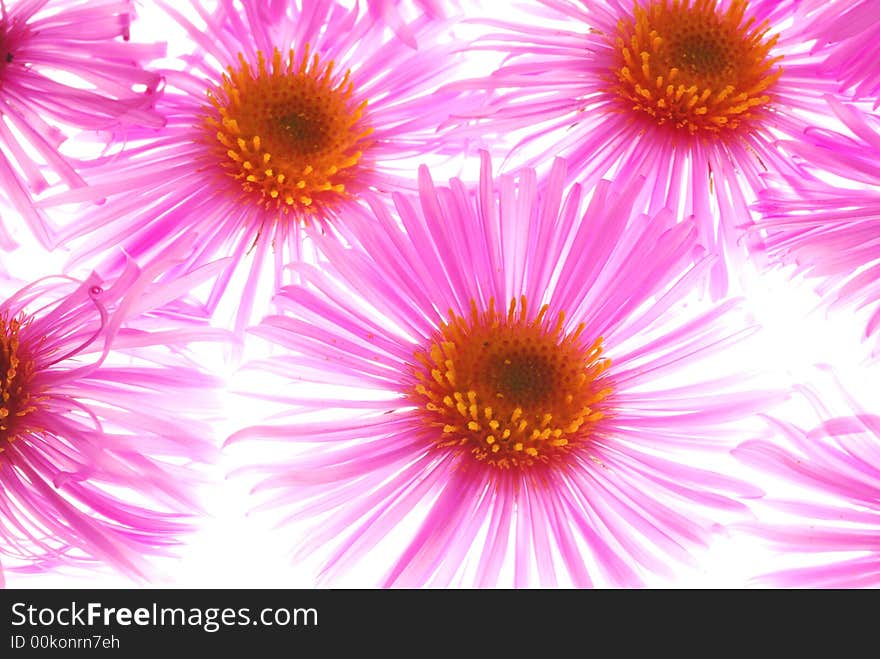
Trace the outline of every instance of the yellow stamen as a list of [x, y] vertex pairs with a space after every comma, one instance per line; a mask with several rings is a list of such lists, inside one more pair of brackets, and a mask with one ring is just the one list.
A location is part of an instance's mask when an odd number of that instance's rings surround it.
[[237, 67], [229, 66], [219, 87], [209, 91], [204, 124], [207, 141], [221, 171], [237, 183], [233, 190], [243, 203], [256, 203], [262, 207], [309, 218], [335, 205], [357, 187], [362, 155], [372, 145], [368, 138], [373, 129], [364, 125], [366, 102], [356, 103], [348, 72], [341, 76], [333, 74], [334, 62], [321, 63], [317, 55], [311, 56], [307, 45], [298, 58], [291, 49], [285, 58], [276, 47], [269, 63], [259, 51], [255, 70], [241, 53]]
[[766, 38], [770, 26], [766, 21], [756, 26], [753, 18], [745, 19], [747, 0], [733, 0], [726, 11], [721, 11], [716, 0], [655, 0], [644, 6], [636, 2], [632, 17], [618, 21], [618, 34], [613, 42], [617, 59], [613, 69], [613, 91], [620, 100], [624, 111], [631, 111], [653, 123], [705, 139], [727, 134], [759, 116], [772, 101], [771, 89], [782, 73], [777, 64], [782, 58], [769, 55], [778, 37]]
[[[426, 423], [438, 431], [437, 447], [455, 447], [480, 462], [499, 468], [525, 468], [562, 459], [590, 439], [592, 431], [606, 412], [604, 402], [613, 392], [606, 371], [611, 362], [602, 356], [602, 338], [586, 344], [581, 338], [582, 325], [566, 335], [564, 328], [564, 314], [548, 321], [546, 305], [534, 315], [529, 314], [526, 299], [512, 301], [507, 311], [497, 311], [492, 300], [487, 311], [480, 311], [474, 302], [468, 319], [452, 313], [431, 344], [415, 353], [417, 384], [411, 394]], [[443, 376], [454, 372], [453, 378]]]
[[36, 410], [36, 403], [39, 399], [34, 397], [31, 384], [35, 370], [34, 360], [20, 340], [22, 331], [26, 326], [26, 321], [22, 318], [11, 318], [3, 313], [0, 317], [0, 454], [18, 436], [17, 430], [22, 418]]

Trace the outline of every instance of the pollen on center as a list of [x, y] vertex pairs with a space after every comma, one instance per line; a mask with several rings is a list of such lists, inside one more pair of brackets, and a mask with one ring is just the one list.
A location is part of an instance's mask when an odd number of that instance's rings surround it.
[[25, 416], [36, 410], [35, 402], [39, 399], [32, 394], [31, 383], [35, 369], [34, 361], [29, 355], [27, 349], [21, 342], [21, 332], [27, 322], [22, 318], [10, 317], [5, 314], [0, 314], [0, 453], [4, 452], [7, 446], [16, 438], [20, 421]]
[[348, 195], [351, 187], [357, 183], [364, 152], [369, 149], [372, 130], [364, 121], [366, 101], [355, 103], [350, 72], [335, 76], [333, 60], [322, 64], [317, 55], [311, 55], [307, 44], [300, 56], [291, 49], [285, 59], [276, 47], [270, 64], [260, 52], [255, 70], [240, 53], [238, 67], [229, 67], [219, 87], [209, 91], [204, 124], [208, 143], [223, 173], [237, 182], [236, 193], [244, 203], [255, 203], [269, 210], [276, 209], [305, 219], [332, 207]]
[[567, 335], [563, 330], [564, 314], [548, 321], [546, 304], [534, 315], [530, 316], [524, 296], [519, 302], [512, 300], [506, 312], [496, 309], [493, 300], [483, 312], [472, 302], [470, 317], [466, 318], [452, 313], [428, 348], [415, 352], [417, 384], [410, 394], [424, 422], [437, 432], [436, 447], [458, 447], [478, 461], [497, 468], [526, 468], [564, 458], [572, 449], [589, 441], [592, 427], [606, 414], [603, 402], [612, 392], [608, 378], [603, 375], [611, 361], [602, 356], [602, 338], [587, 343], [582, 339], [583, 325]]
[[770, 54], [779, 36], [768, 37], [769, 23], [756, 24], [754, 17], [746, 18], [747, 4], [746, 0], [732, 0], [726, 10], [719, 8], [717, 0], [655, 0], [645, 5], [635, 3], [632, 16], [619, 20], [617, 36], [612, 38], [615, 59], [612, 69], [612, 92], [619, 100], [624, 111], [632, 111], [636, 117], [684, 134], [708, 138], [728, 134], [758, 117], [772, 102], [772, 87], [783, 71], [777, 64], [782, 58]]

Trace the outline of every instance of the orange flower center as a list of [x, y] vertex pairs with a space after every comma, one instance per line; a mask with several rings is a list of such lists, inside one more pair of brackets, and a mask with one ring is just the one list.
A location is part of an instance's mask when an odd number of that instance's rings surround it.
[[492, 300], [487, 311], [480, 312], [473, 301], [470, 318], [465, 319], [450, 311], [450, 317], [428, 349], [415, 352], [417, 384], [411, 395], [426, 423], [439, 431], [438, 447], [461, 447], [477, 460], [499, 468], [523, 468], [557, 459], [589, 439], [591, 427], [604, 416], [602, 402], [612, 391], [603, 375], [611, 361], [602, 357], [601, 337], [588, 346], [579, 339], [584, 326], [565, 336], [562, 329], [565, 314], [560, 314], [555, 324], [547, 323], [545, 306], [530, 320], [524, 296], [517, 311], [517, 300], [512, 300], [507, 313], [496, 310]]
[[22, 318], [10, 318], [6, 315], [0, 315], [0, 454], [16, 437], [16, 426], [22, 418], [36, 409], [29, 388], [36, 367], [33, 360], [20, 345], [19, 334], [25, 322]]
[[725, 13], [720, 11], [715, 0], [661, 0], [652, 2], [645, 7], [635, 3], [633, 17], [619, 20], [614, 71], [614, 92], [628, 109], [659, 124], [693, 135], [710, 136], [737, 128], [754, 117], [772, 101], [769, 91], [783, 71], [775, 64], [782, 58], [769, 56], [778, 37], [766, 38], [768, 23], [754, 26], [754, 18], [744, 19], [746, 0], [733, 0]]
[[358, 164], [370, 143], [367, 139], [372, 129], [361, 124], [367, 101], [355, 105], [352, 99], [353, 86], [348, 71], [340, 78], [333, 75], [333, 61], [323, 65], [316, 54], [310, 58], [308, 45], [298, 61], [292, 49], [285, 60], [276, 48], [270, 67], [259, 52], [257, 70], [253, 71], [243, 55], [239, 55], [240, 68], [229, 67], [219, 89], [209, 91], [210, 105], [204, 123], [215, 155], [223, 171], [239, 183], [246, 202], [304, 217], [320, 213], [346, 197], [347, 189], [358, 176]]

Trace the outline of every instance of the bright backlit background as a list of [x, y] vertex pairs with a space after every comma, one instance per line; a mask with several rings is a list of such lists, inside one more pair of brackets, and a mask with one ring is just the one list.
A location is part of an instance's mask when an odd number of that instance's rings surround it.
[[[760, 271], [749, 264], [734, 282], [734, 293], [743, 296], [742, 309], [763, 329], [723, 355], [699, 364], [689, 371], [694, 380], [708, 380], [723, 374], [754, 371], [762, 374], [749, 385], [783, 389], [797, 383], [807, 383], [823, 392], [836, 390], [831, 376], [816, 365], [831, 364], [840, 381], [855, 396], [868, 391], [872, 368], [865, 360], [870, 348], [861, 341], [866, 316], [843, 308], [829, 312], [813, 291], [813, 283], [791, 278], [791, 270]], [[272, 528], [279, 515], [250, 512], [257, 502], [248, 492], [254, 481], [247, 475], [228, 475], [253, 457], [254, 448], [234, 447], [226, 451], [210, 473], [203, 497], [206, 513], [200, 532], [186, 539], [174, 558], [157, 560], [155, 586], [192, 587], [315, 587], [316, 560], [293, 560], [291, 554], [307, 525]], [[737, 587], [746, 585], [749, 578], [774, 568], [794, 565], [795, 559], [769, 553], [757, 540], [741, 535], [721, 533], [709, 551], [695, 556], [695, 565], [680, 567], [674, 579], [656, 579], [648, 585], [663, 587]], [[56, 570], [42, 575], [7, 574], [9, 587], [123, 587], [135, 584], [109, 571]], [[46, 253], [20, 232], [16, 237], [24, 247], [2, 257], [5, 270], [24, 282], [61, 271], [66, 255]], [[132, 34], [135, 40], [168, 39], [170, 56], [187, 49], [186, 36], [160, 15], [152, 2], [143, 2]], [[223, 406], [229, 416], [216, 422], [216, 437], [218, 444], [233, 430], [260, 420], [269, 410], [230, 394]], [[220, 349], [202, 346], [196, 351], [207, 367], [228, 378], [230, 389], [242, 389], [250, 377], [236, 371]], [[774, 410], [774, 414], [809, 427], [816, 419], [798, 397]], [[382, 577], [368, 562], [343, 585], [372, 586]], [[475, 77], [493, 65], [492, 55], [482, 55], [469, 62], [468, 74]], [[742, 428], [742, 441], [754, 437], [762, 426], [756, 418]], [[742, 477], [752, 479], [756, 476], [731, 461], [717, 466], [727, 472], [739, 470]], [[504, 6], [505, 18], [515, 18], [516, 8]], [[261, 354], [257, 344], [248, 347], [248, 355]], [[467, 26], [466, 35], [478, 34], [481, 28]], [[759, 480], [759, 486], [775, 490], [775, 485]], [[441, 181], [447, 177], [442, 171], [434, 176]], [[693, 304], [710, 304], [696, 297]], [[464, 171], [476, 172], [472, 164]], [[760, 508], [762, 516], [771, 514]]]

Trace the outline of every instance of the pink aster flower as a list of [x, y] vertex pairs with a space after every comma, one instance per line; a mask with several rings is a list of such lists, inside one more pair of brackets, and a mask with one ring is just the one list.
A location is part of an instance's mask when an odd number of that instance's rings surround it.
[[[73, 129], [101, 131], [129, 122], [158, 126], [162, 121], [150, 108], [160, 77], [140, 69], [135, 60], [160, 54], [159, 47], [123, 43], [120, 36], [127, 40], [132, 16], [131, 3], [123, 0], [15, 0], [0, 4], [0, 184], [0, 199], [19, 212], [35, 236], [45, 245], [50, 245], [50, 228], [44, 215], [33, 206], [35, 196], [57, 181], [69, 187], [79, 187], [85, 184], [78, 171], [79, 162], [62, 154], [59, 148]], [[15, 245], [7, 228], [9, 223], [5, 213], [0, 222], [0, 248], [9, 249]]]
[[843, 104], [830, 97], [830, 109], [852, 131], [850, 136], [825, 129], [808, 131], [799, 141], [788, 144], [788, 148], [816, 172], [823, 171], [837, 175], [838, 186], [833, 186], [818, 180], [780, 182], [764, 192], [757, 208], [764, 217], [755, 227], [766, 233], [765, 243], [768, 257], [783, 264], [797, 264], [797, 271], [820, 280], [819, 292], [835, 305], [871, 309], [865, 332], [866, 337], [876, 334], [880, 324], [880, 247], [876, 240], [880, 215], [880, 118], [860, 111], [857, 106]]
[[196, 477], [191, 463], [210, 460], [215, 452], [205, 415], [213, 408], [212, 395], [219, 382], [190, 365], [181, 351], [189, 341], [215, 338], [209, 329], [184, 323], [172, 306], [165, 312], [147, 312], [181, 296], [192, 281], [182, 281], [177, 288], [151, 284], [167, 264], [160, 262], [142, 271], [130, 263], [117, 280], [104, 284], [94, 275], [82, 283], [65, 277], [44, 278], [22, 288], [0, 304], [0, 572], [38, 572], [61, 565], [106, 564], [133, 578], [146, 577], [146, 557], [167, 554], [194, 525], [196, 505], [192, 490]]
[[248, 273], [238, 303], [236, 328], [243, 331], [259, 288], [264, 262], [273, 262], [274, 285], [279, 285], [283, 263], [301, 258], [302, 226], [354, 220], [362, 191], [400, 185], [399, 161], [431, 152], [457, 154], [461, 147], [436, 132], [456, 94], [432, 95], [453, 64], [454, 43], [434, 43], [444, 26], [424, 17], [410, 26], [426, 47], [414, 51], [389, 34], [381, 21], [356, 7], [349, 9], [329, 0], [313, 0], [300, 3], [223, 0], [212, 13], [200, 2], [191, 3], [199, 26], [169, 4], [162, 4], [169, 17], [185, 28], [197, 49], [185, 58], [186, 71], [162, 70], [166, 87], [157, 108], [168, 118], [162, 130], [127, 130], [127, 148], [93, 176], [94, 187], [54, 198], [53, 204], [105, 195], [108, 203], [88, 211], [61, 234], [64, 242], [80, 238], [75, 263], [110, 251], [114, 256], [103, 268], [119, 265], [124, 258], [119, 246], [135, 258], [160, 252], [185, 234], [195, 230], [201, 237], [184, 269], [195, 268], [219, 256], [230, 257], [229, 265], [218, 278], [207, 301], [212, 314], [238, 266]]
[[[780, 438], [775, 441], [748, 441], [735, 450], [735, 455], [778, 483], [798, 487], [798, 499], [774, 499], [767, 502], [782, 516], [771, 523], [745, 525], [745, 529], [767, 540], [791, 562], [795, 558], [806, 558], [809, 564], [762, 575], [758, 581], [782, 587], [825, 587], [844, 588], [880, 586], [880, 417], [860, 411], [849, 416], [833, 417], [826, 412], [824, 423], [808, 432], [782, 420], [772, 420]], [[821, 410], [821, 404], [814, 398], [814, 404]]]
[[[396, 217], [377, 201], [373, 224], [350, 226], [348, 250], [329, 236], [319, 242], [331, 263], [324, 268], [300, 265], [301, 284], [284, 287], [275, 300], [283, 313], [268, 317], [251, 332], [283, 350], [253, 367], [263, 380], [275, 374], [289, 381], [266, 397], [288, 405], [283, 421], [245, 428], [227, 440], [268, 439], [303, 447], [298, 454], [257, 468], [264, 478], [256, 490], [273, 494], [266, 505], [282, 506], [293, 518], [318, 516], [321, 520], [301, 545], [302, 552], [330, 552], [322, 575], [334, 580], [358, 560], [378, 561], [387, 568], [383, 586], [639, 584], [647, 573], [669, 574], [669, 563], [687, 559], [691, 550], [704, 544], [717, 521], [743, 508], [736, 498], [757, 495], [755, 488], [701, 466], [699, 455], [724, 458], [734, 431], [726, 422], [747, 417], [773, 399], [767, 393], [730, 391], [735, 379], [696, 383], [687, 379], [687, 366], [740, 339], [750, 328], [728, 329], [722, 319], [735, 302], [669, 323], [674, 309], [711, 262], [699, 257], [693, 221], [669, 225], [669, 210], [650, 221], [633, 222], [632, 200], [644, 183], [599, 183], [586, 210], [579, 184], [564, 191], [565, 161], [555, 161], [545, 190], [539, 194], [535, 169], [494, 181], [485, 154], [478, 189], [471, 191], [455, 178], [448, 188], [436, 188], [425, 168], [419, 171], [419, 200], [396, 194]], [[382, 543], [387, 537], [401, 537], [400, 545]]]
[[[649, 178], [649, 209], [669, 208], [700, 218], [700, 240], [707, 248], [735, 264], [739, 258], [740, 226], [750, 224], [749, 204], [764, 185], [761, 174], [770, 171], [798, 177], [799, 171], [776, 142], [784, 136], [799, 137], [810, 122], [809, 112], [824, 110], [823, 94], [836, 92], [838, 83], [818, 76], [819, 55], [810, 55], [808, 39], [799, 32], [789, 35], [783, 27], [795, 17], [798, 4], [796, 0], [546, 0], [534, 11], [533, 21], [493, 21], [491, 25], [503, 30], [480, 39], [476, 47], [506, 54], [501, 67], [485, 78], [452, 84], [456, 89], [487, 89], [492, 93], [480, 114], [457, 113], [478, 132], [522, 135], [514, 151], [540, 158], [548, 151], [568, 157], [572, 176], [588, 185], [615, 171], [628, 178], [641, 173]], [[720, 296], [728, 287], [725, 260], [719, 260], [712, 274], [712, 293]]]

